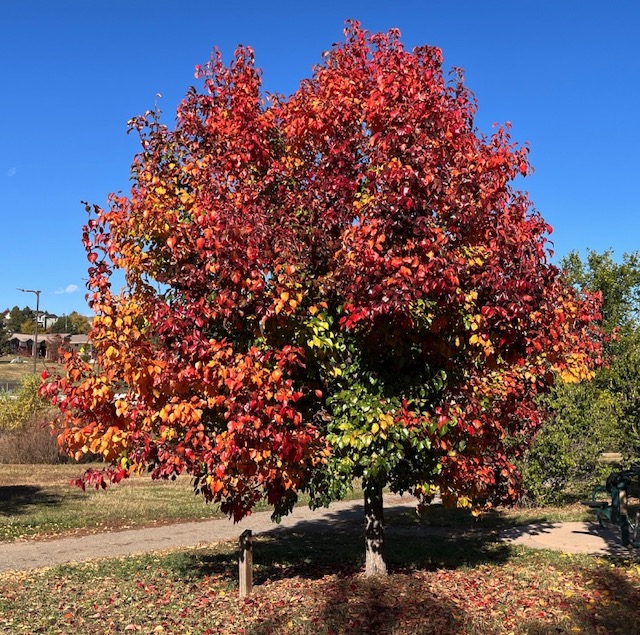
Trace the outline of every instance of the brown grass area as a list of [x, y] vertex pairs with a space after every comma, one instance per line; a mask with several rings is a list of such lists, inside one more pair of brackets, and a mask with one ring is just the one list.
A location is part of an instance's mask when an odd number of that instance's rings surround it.
[[[223, 516], [215, 505], [206, 505], [203, 499], [194, 495], [191, 480], [188, 476], [180, 477], [173, 481], [153, 481], [149, 476], [133, 477], [103, 490], [88, 489], [84, 491], [72, 484], [90, 465], [66, 464], [51, 465], [33, 464], [12, 465], [0, 464], [0, 541], [21, 538], [48, 537], [130, 527], [137, 527]], [[100, 470], [102, 464], [92, 466]]]
[[[30, 357], [19, 357], [24, 363], [10, 364], [11, 360], [15, 359], [16, 355], [5, 355], [0, 358], [0, 387], [3, 382], [19, 382], [26, 376], [33, 373], [33, 359]], [[60, 364], [55, 364], [38, 358], [36, 367], [38, 374], [45, 370], [52, 374], [57, 374], [63, 372], [63, 366]]]

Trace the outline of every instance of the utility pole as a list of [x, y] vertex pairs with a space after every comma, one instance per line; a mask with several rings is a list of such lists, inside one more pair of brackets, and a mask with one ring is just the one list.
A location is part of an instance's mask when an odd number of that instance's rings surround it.
[[37, 373], [38, 337], [38, 327], [39, 305], [39, 299], [41, 291], [37, 290], [18, 288], [17, 290], [27, 293], [34, 293], [36, 296], [36, 314], [34, 334], [33, 355], [33, 371], [35, 375]]

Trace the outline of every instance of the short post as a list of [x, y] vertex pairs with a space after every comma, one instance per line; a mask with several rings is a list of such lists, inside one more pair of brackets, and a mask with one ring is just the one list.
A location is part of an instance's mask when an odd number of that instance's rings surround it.
[[[625, 489], [620, 488], [620, 516], [621, 538], [622, 546], [628, 546], [630, 541], [630, 537], [628, 521], [627, 493]], [[623, 485], [622, 487], [627, 487]]]
[[239, 540], [240, 551], [239, 558], [239, 592], [240, 598], [246, 597], [251, 593], [252, 587], [252, 553], [253, 539], [251, 530], [247, 529], [240, 535]]

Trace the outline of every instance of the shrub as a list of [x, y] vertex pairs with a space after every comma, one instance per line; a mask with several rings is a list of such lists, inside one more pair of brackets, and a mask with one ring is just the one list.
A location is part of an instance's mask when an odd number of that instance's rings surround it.
[[604, 452], [619, 452], [623, 450], [624, 435], [619, 424], [618, 403], [611, 394], [600, 389], [596, 381], [578, 384], [558, 386], [546, 401], [553, 415], [539, 433], [531, 447], [523, 464], [523, 486], [527, 500], [536, 504], [559, 504], [572, 497], [584, 497], [594, 485], [604, 482], [611, 469], [599, 460]]
[[20, 383], [15, 393], [0, 393], [0, 463], [59, 463], [67, 460], [59, 451], [57, 441], [51, 430], [50, 424], [56, 417], [57, 411], [38, 395], [40, 379], [37, 375], [32, 374], [25, 377]]
[[51, 464], [67, 462], [69, 458], [60, 453], [56, 438], [52, 432], [49, 424], [55, 416], [55, 411], [49, 409], [37, 413], [22, 422], [19, 426], [0, 430], [0, 463], [11, 464], [29, 464], [42, 463]]
[[32, 417], [40, 412], [50, 409], [49, 403], [39, 396], [38, 392], [40, 385], [40, 379], [36, 374], [31, 374], [24, 377], [21, 381], [15, 393], [0, 393], [0, 430], [9, 430], [21, 427], [25, 423]]

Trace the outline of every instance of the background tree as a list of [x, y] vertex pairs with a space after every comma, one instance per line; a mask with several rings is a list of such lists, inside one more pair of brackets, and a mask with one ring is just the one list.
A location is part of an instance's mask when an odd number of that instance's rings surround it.
[[[445, 502], [461, 506], [515, 500], [519, 475], [513, 463], [541, 424], [536, 399], [560, 373], [569, 382], [588, 377], [600, 351], [596, 300], [574, 292], [547, 259], [547, 225], [509, 181], [529, 171], [526, 148], [516, 148], [503, 128], [487, 139], [474, 128], [475, 103], [458, 73], [445, 80], [440, 50], [426, 46], [405, 52], [396, 31], [372, 36], [353, 22], [346, 30], [346, 43], [336, 45], [290, 98], [263, 99], [251, 49], [241, 47], [228, 68], [217, 53], [198, 73], [206, 90], [191, 89], [178, 110], [175, 130], [170, 131], [153, 111], [130, 123], [141, 134], [142, 150], [134, 162], [131, 196], [112, 196], [108, 210], [94, 207], [83, 237], [90, 262], [89, 299], [96, 315], [91, 333], [99, 371], [70, 355], [65, 376], [43, 387], [65, 414], [60, 440], [68, 453], [100, 453], [113, 467], [105, 472], [89, 472], [84, 480], [100, 485], [148, 468], [157, 479], [192, 473], [196, 490], [239, 520], [263, 497], [274, 506], [274, 517], [289, 512], [301, 491], [308, 491], [315, 506], [343, 496], [355, 478], [362, 478], [365, 495], [367, 573], [384, 572], [382, 488], [414, 492], [427, 499], [439, 488]], [[109, 285], [113, 268], [123, 269], [127, 286], [116, 296]]]
[[57, 414], [50, 403], [39, 394], [40, 379], [35, 373], [24, 376], [16, 390], [11, 393], [0, 391], [0, 463], [12, 463], [29, 464], [45, 462], [50, 463], [57, 463], [69, 458], [61, 452], [48, 424]]
[[10, 312], [9, 318], [6, 322], [7, 330], [12, 333], [22, 332], [20, 330], [25, 322], [33, 322], [35, 319], [35, 312], [27, 306], [22, 309], [15, 305]]
[[7, 328], [4, 320], [0, 319], [0, 355], [6, 355], [9, 351], [9, 338], [10, 334]]
[[64, 351], [68, 350], [67, 343], [59, 333], [54, 333], [47, 341], [47, 359], [52, 362], [61, 363], [63, 360]]
[[19, 327], [18, 332], [26, 334], [34, 334], [36, 327], [35, 318], [31, 319], [27, 319], [21, 323]]
[[584, 262], [576, 252], [567, 255], [562, 264], [567, 272], [568, 280], [580, 290], [589, 289], [598, 291], [602, 297], [603, 330], [608, 335], [603, 350], [609, 363], [597, 371], [593, 382], [574, 385], [558, 385], [547, 399], [551, 416], [532, 447], [525, 463], [525, 487], [530, 497], [539, 502], [558, 502], [567, 494], [583, 494], [590, 486], [603, 480], [612, 468], [598, 460], [603, 452], [621, 453], [626, 461], [637, 460], [640, 453], [640, 259], [639, 253], [625, 254], [620, 262], [614, 260], [612, 252], [599, 253], [590, 250]]
[[62, 315], [51, 328], [52, 333], [85, 334], [89, 332], [91, 325], [89, 320], [84, 316], [73, 310], [69, 315]]

